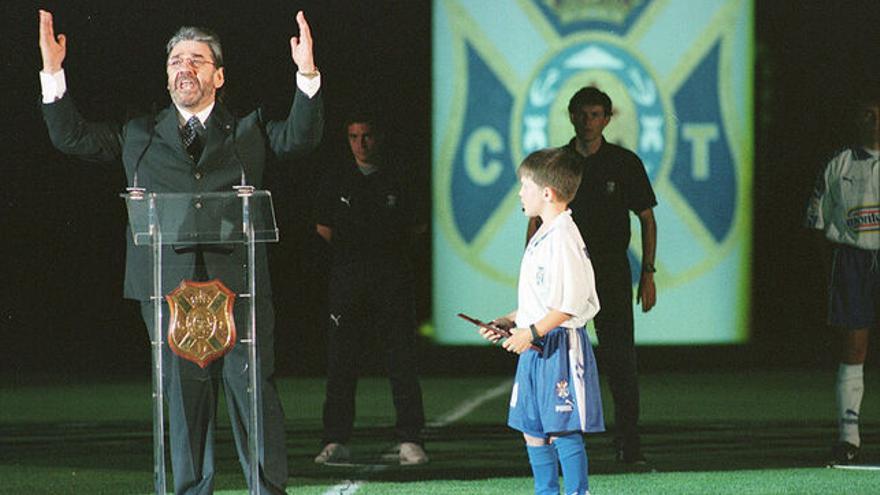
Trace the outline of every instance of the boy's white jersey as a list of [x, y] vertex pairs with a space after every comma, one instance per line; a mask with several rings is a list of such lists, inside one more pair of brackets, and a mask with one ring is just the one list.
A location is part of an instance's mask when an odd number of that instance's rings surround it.
[[572, 219], [570, 209], [556, 217], [549, 225], [544, 225], [530, 240], [523, 256], [518, 283], [518, 301], [516, 323], [518, 327], [527, 327], [541, 319], [552, 309], [573, 315], [560, 326], [575, 328], [583, 326], [598, 313], [600, 307], [595, 285], [595, 275], [584, 242], [577, 227]]
[[823, 173], [818, 179], [807, 209], [806, 223], [808, 227], [823, 230], [827, 239], [833, 242], [845, 244], [859, 248], [873, 250], [880, 249], [880, 165], [877, 151], [870, 152], [861, 148], [851, 148], [843, 151], [830, 160]]

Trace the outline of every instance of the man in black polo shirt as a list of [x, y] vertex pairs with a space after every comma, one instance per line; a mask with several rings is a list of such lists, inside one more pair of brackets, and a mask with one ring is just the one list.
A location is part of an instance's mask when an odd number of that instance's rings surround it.
[[424, 225], [417, 222], [412, 198], [404, 183], [404, 175], [381, 155], [382, 136], [375, 119], [368, 115], [360, 115], [349, 119], [346, 125], [348, 140], [353, 159], [326, 177], [318, 196], [316, 220], [318, 233], [331, 246], [332, 258], [328, 303], [328, 371], [323, 418], [324, 429], [322, 450], [314, 460], [318, 464], [347, 462], [351, 453], [346, 445], [351, 437], [355, 414], [355, 393], [358, 374], [358, 360], [371, 336], [378, 334], [388, 358], [388, 369], [397, 419], [395, 431], [399, 441], [399, 462], [403, 465], [422, 464], [429, 460], [421, 445], [421, 431], [424, 426], [422, 396], [416, 369], [416, 329], [413, 272], [407, 251], [413, 234], [424, 231]]
[[[656, 226], [652, 208], [658, 204], [641, 160], [631, 151], [606, 141], [602, 134], [612, 115], [612, 102], [607, 94], [594, 87], [583, 87], [569, 101], [568, 112], [576, 136], [564, 147], [582, 157], [582, 181], [576, 196], [569, 206], [587, 247], [595, 272], [597, 290], [601, 308], [594, 321], [599, 343], [599, 363], [608, 378], [613, 398], [615, 417], [615, 439], [617, 461], [629, 464], [645, 464], [638, 430], [639, 400], [632, 303], [632, 276], [627, 252], [630, 240], [630, 212], [637, 214], [641, 228], [641, 266], [637, 297], [644, 313], [651, 310], [657, 300], [654, 281], [656, 241]], [[529, 236], [536, 227], [536, 222], [530, 222]]]

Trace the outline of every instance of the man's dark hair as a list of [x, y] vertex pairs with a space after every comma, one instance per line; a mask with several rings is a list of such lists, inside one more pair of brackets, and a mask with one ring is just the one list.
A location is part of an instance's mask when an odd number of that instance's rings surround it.
[[375, 134], [380, 135], [384, 134], [384, 126], [376, 113], [370, 110], [358, 109], [349, 113], [344, 122], [343, 131], [347, 133], [349, 125], [356, 123], [369, 124], [371, 131]]
[[205, 28], [189, 26], [183, 26], [168, 40], [166, 47], [166, 57], [170, 54], [175, 45], [182, 41], [195, 41], [207, 44], [212, 54], [214, 65], [219, 68], [224, 66], [221, 43], [218, 35], [214, 32]]
[[575, 113], [583, 107], [587, 105], [601, 105], [605, 111], [605, 115], [610, 117], [612, 114], [612, 102], [610, 98], [607, 94], [595, 87], [591, 86], [580, 88], [571, 98], [568, 105], [568, 113]]

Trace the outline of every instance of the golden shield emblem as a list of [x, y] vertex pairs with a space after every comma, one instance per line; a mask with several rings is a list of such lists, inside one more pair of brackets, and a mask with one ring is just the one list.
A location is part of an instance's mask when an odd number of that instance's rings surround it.
[[172, 351], [182, 358], [193, 362], [204, 368], [213, 361], [221, 357], [235, 346], [236, 334], [233, 313], [235, 294], [218, 280], [199, 282], [185, 280], [166, 297], [170, 310], [170, 320], [168, 332], [168, 343]]

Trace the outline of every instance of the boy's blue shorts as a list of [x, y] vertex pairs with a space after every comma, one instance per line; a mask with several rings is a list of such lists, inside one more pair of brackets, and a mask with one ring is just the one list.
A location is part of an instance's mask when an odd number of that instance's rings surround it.
[[572, 329], [558, 327], [542, 338], [543, 352], [530, 350], [520, 355], [510, 402], [508, 425], [512, 428], [534, 437], [545, 438], [553, 434], [568, 432], [604, 432], [604, 423], [597, 368], [592, 348], [584, 328]]

